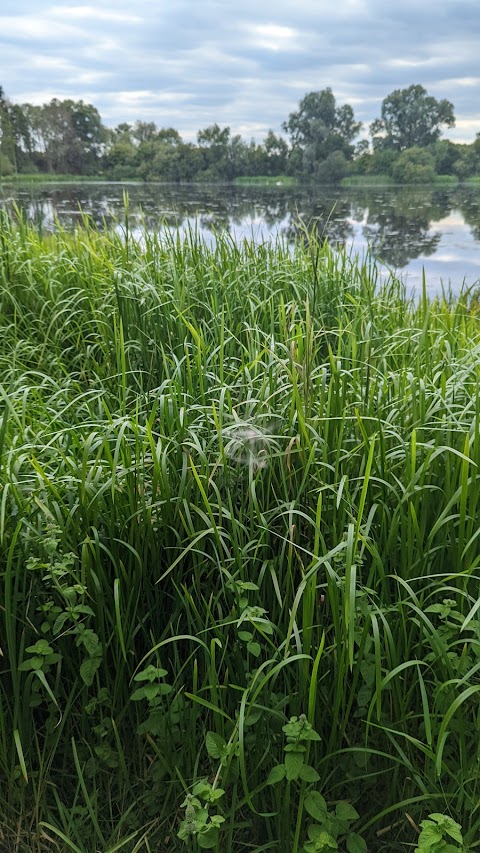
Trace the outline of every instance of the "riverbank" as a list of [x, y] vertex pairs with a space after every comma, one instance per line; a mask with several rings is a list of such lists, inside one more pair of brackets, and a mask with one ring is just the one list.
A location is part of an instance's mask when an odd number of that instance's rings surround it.
[[236, 245], [227, 234], [209, 248], [191, 232], [187, 240], [147, 233], [139, 245], [132, 239], [127, 220], [123, 233], [86, 230], [42, 236], [3, 217], [0, 230], [2, 420], [0, 424], [0, 575], [2, 674], [0, 701], [0, 764], [5, 781], [0, 792], [2, 842], [9, 851], [37, 852], [48, 838], [73, 851], [193, 850], [201, 829], [202, 844], [229, 853], [250, 849], [300, 853], [312, 822], [350, 851], [404, 851], [417, 842], [414, 827], [431, 812], [446, 812], [461, 823], [468, 842], [477, 840], [478, 697], [477, 670], [480, 467], [479, 301], [466, 294], [455, 300], [409, 301], [400, 282], [377, 278], [375, 266], [306, 239], [292, 250], [284, 242]]
[[[143, 181], [136, 178], [127, 178], [121, 181], [110, 179], [104, 176], [66, 175], [47, 173], [34, 173], [0, 176], [0, 184], [15, 184], [68, 183], [72, 184], [85, 183], [127, 184], [152, 185], [163, 184], [159, 181]], [[235, 178], [232, 182], [232, 186], [286, 186], [290, 187], [299, 186], [319, 186], [313, 182], [303, 182], [292, 176], [280, 175], [276, 176], [245, 176]], [[413, 185], [396, 183], [389, 175], [351, 175], [344, 178], [337, 184], [324, 184], [329, 187], [336, 186], [352, 188], [357, 187], [377, 187], [404, 186], [408, 188]], [[421, 185], [426, 188], [430, 186], [436, 188], [440, 186], [453, 187], [457, 185], [476, 186], [480, 185], [480, 177], [474, 177], [459, 181], [458, 177], [449, 175], [438, 175], [432, 184]], [[212, 182], [217, 185], [225, 185], [224, 181]], [[180, 182], [179, 186], [185, 185]]]

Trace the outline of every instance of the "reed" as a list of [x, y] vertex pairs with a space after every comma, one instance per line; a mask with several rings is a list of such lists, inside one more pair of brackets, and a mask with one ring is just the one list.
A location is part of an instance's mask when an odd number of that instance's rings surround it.
[[[128, 210], [123, 232], [98, 233], [86, 223], [74, 233], [43, 234], [3, 215], [0, 225], [0, 487], [0, 771], [0, 835], [7, 850], [194, 851], [208, 844], [218, 851], [302, 851], [323, 796], [329, 810], [353, 808], [360, 817], [345, 819], [338, 843], [342, 850], [409, 850], [417, 838], [411, 824], [442, 811], [461, 823], [469, 844], [480, 837], [479, 793], [480, 639], [479, 577], [480, 347], [478, 303], [471, 294], [409, 300], [400, 281], [377, 278], [376, 266], [307, 239], [292, 248], [283, 243], [237, 245], [226, 235], [208, 248], [193, 230], [185, 239], [148, 233], [136, 242], [129, 231]], [[288, 719], [304, 714], [317, 734], [300, 752], [314, 772], [282, 779]], [[207, 807], [198, 808], [188, 796], [203, 779]], [[187, 831], [192, 807], [205, 838]]]

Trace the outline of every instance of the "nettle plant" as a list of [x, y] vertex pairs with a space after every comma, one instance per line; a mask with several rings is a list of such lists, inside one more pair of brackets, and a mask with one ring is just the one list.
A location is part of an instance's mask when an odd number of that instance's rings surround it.
[[24, 650], [28, 656], [19, 666], [19, 670], [32, 673], [37, 677], [32, 687], [29, 705], [34, 708], [42, 703], [41, 689], [42, 685], [50, 700], [56, 702], [47, 678], [52, 667], [61, 663], [62, 655], [58, 649], [52, 647], [52, 643], [67, 635], [75, 638], [75, 645], [81, 652], [80, 676], [86, 686], [91, 686], [102, 661], [103, 649], [97, 634], [89, 625], [95, 615], [88, 603], [87, 587], [76, 575], [77, 555], [72, 552], [63, 553], [59, 550], [61, 530], [51, 525], [45, 535], [37, 540], [38, 555], [29, 557], [26, 564], [27, 570], [36, 577], [36, 596], [39, 601], [36, 611], [38, 615], [39, 631], [44, 637]]
[[187, 794], [182, 806], [185, 810], [185, 816], [181, 823], [178, 837], [187, 842], [193, 841], [200, 849], [210, 849], [216, 846], [219, 840], [219, 829], [226, 819], [222, 815], [209, 813], [210, 807], [216, 804], [225, 794], [224, 789], [216, 787], [205, 779], [198, 782], [194, 787], [192, 793]]
[[288, 790], [285, 800], [290, 801], [292, 783], [300, 784], [299, 815], [303, 808], [314, 821], [307, 829], [307, 838], [302, 848], [303, 853], [328, 853], [328, 851], [345, 849], [350, 853], [365, 853], [367, 847], [362, 837], [351, 829], [351, 825], [359, 818], [359, 814], [349, 802], [338, 802], [333, 811], [329, 811], [325, 799], [313, 786], [320, 778], [319, 774], [308, 762], [309, 747], [312, 742], [319, 741], [320, 737], [309, 722], [304, 714], [298, 717], [294, 716], [282, 728], [286, 738], [284, 749], [284, 762], [276, 765], [270, 772], [267, 782], [270, 786], [286, 783]]
[[468, 853], [468, 848], [464, 844], [461, 826], [450, 817], [439, 813], [434, 813], [429, 815], [429, 819], [422, 821], [420, 825], [422, 830], [418, 839], [418, 846], [413, 853]]
[[[287, 740], [284, 746], [284, 761], [271, 769], [265, 784], [271, 786], [287, 785], [285, 795], [282, 800], [286, 812], [292, 804], [298, 816], [293, 849], [296, 853], [326, 853], [333, 850], [355, 853], [366, 853], [367, 847], [362, 837], [352, 830], [352, 824], [359, 819], [359, 814], [349, 802], [339, 802], [330, 811], [324, 798], [313, 786], [320, 778], [318, 773], [308, 762], [309, 745], [321, 739], [304, 715], [292, 717], [282, 728]], [[225, 817], [217, 812], [229, 783], [238, 778], [238, 761], [239, 751], [238, 732], [236, 728], [229, 740], [225, 741], [222, 736], [212, 732], [207, 732], [206, 745], [209, 756], [220, 761], [213, 781], [203, 779], [197, 782], [181, 805], [186, 810], [177, 836], [199, 849], [219, 847], [221, 830]], [[307, 828], [307, 836], [302, 846], [299, 839], [304, 811], [314, 820]], [[220, 779], [224, 788], [217, 787]], [[294, 801], [293, 793], [299, 794]]]
[[[194, 786], [192, 792], [187, 794], [182, 804], [185, 810], [178, 834], [180, 839], [201, 849], [207, 849], [215, 847], [219, 844], [220, 836], [220, 829], [225, 820], [223, 814], [212, 813], [224, 796], [227, 785], [239, 777], [238, 759], [240, 750], [238, 739], [238, 730], [236, 726], [228, 742], [219, 734], [209, 731], [206, 736], [206, 746], [209, 756], [219, 762], [216, 774], [212, 782], [206, 779], [199, 780]], [[220, 779], [225, 788], [219, 787]]]
[[247, 596], [247, 592], [259, 592], [259, 586], [253, 582], [231, 579], [226, 585], [235, 595], [237, 608], [237, 637], [245, 645], [247, 652], [255, 658], [260, 656], [262, 647], [258, 640], [264, 640], [274, 634], [274, 626], [268, 618], [266, 609], [257, 605], [251, 605]]

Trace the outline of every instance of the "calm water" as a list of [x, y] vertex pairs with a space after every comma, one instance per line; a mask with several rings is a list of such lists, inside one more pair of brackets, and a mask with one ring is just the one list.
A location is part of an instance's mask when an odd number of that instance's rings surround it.
[[14, 200], [33, 221], [41, 223], [46, 228], [54, 227], [55, 217], [65, 226], [72, 227], [79, 222], [81, 208], [101, 227], [123, 218], [123, 192], [128, 191], [132, 218], [140, 228], [140, 217], [149, 229], [160, 229], [165, 222], [172, 228], [183, 230], [189, 226], [197, 227], [207, 240], [214, 240], [215, 231], [226, 229], [236, 239], [248, 238], [260, 241], [279, 235], [291, 241], [298, 232], [300, 220], [310, 226], [313, 222], [319, 233], [335, 244], [344, 245], [363, 256], [368, 249], [387, 267], [398, 272], [412, 288], [420, 285], [424, 268], [429, 291], [437, 291], [444, 285], [456, 290], [463, 284], [472, 285], [480, 281], [480, 188], [459, 187], [452, 189], [414, 188], [336, 189], [325, 187], [270, 188], [191, 185], [187, 186], [159, 185], [98, 184], [60, 185], [45, 184], [26, 187], [0, 186], [0, 205], [10, 206]]

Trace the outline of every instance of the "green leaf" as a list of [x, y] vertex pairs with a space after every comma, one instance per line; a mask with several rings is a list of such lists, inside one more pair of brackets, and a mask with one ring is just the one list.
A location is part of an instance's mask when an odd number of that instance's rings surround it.
[[315, 842], [318, 838], [323, 830], [322, 831], [322, 827], [316, 824], [310, 824], [307, 829], [307, 833], [310, 840]]
[[91, 657], [86, 660], [81, 664], [80, 671], [80, 675], [83, 681], [86, 686], [91, 686], [93, 682], [95, 675], [101, 665], [102, 657]]
[[259, 656], [261, 652], [261, 647], [259, 643], [255, 642], [249, 642], [247, 646], [247, 651], [255, 657]]
[[150, 683], [146, 683], [143, 687], [143, 692], [146, 699], [151, 700], [155, 698], [159, 694], [160, 688], [160, 684]]
[[206, 736], [206, 748], [208, 753], [212, 758], [216, 759], [220, 758], [225, 747], [226, 743], [223, 737], [213, 732], [209, 731]]
[[336, 816], [339, 820], [348, 821], [353, 821], [359, 819], [359, 814], [351, 804], [347, 802], [340, 802], [336, 805], [335, 812]]
[[314, 783], [320, 779], [318, 772], [312, 767], [308, 765], [303, 765], [303, 766], [300, 772], [300, 778], [304, 781], [308, 783]]
[[286, 769], [284, 764], [279, 764], [272, 768], [267, 778], [267, 785], [274, 785], [279, 783], [285, 778], [286, 774]]
[[320, 735], [314, 730], [312, 729], [306, 732], [305, 731], [304, 738], [305, 740], [318, 742], [322, 740], [321, 739]]
[[347, 837], [346, 841], [346, 845], [348, 853], [367, 853], [367, 847], [366, 843], [363, 838], [359, 835], [355, 833], [350, 833]]
[[192, 793], [194, 797], [199, 797], [205, 800], [209, 799], [212, 788], [211, 784], [206, 780], [201, 780], [197, 782], [193, 788]]
[[423, 828], [418, 840], [419, 844], [420, 845], [428, 848], [433, 846], [442, 840], [443, 834], [437, 825], [430, 822], [425, 821], [422, 822]]
[[218, 839], [218, 827], [214, 826], [210, 826], [206, 831], [200, 833], [196, 836], [198, 845], [202, 849], [210, 849], [216, 846]]
[[93, 616], [95, 615], [94, 612], [91, 607], [90, 607], [86, 605], [79, 605], [75, 606], [74, 611], [77, 614], [83, 614]]
[[444, 816], [444, 820], [441, 825], [443, 830], [453, 839], [460, 844], [463, 844], [463, 837], [461, 827], [457, 822], [447, 816]]
[[285, 761], [286, 777], [288, 781], [292, 781], [298, 779], [300, 774], [301, 769], [304, 763], [304, 756], [303, 752], [287, 752], [285, 755]]
[[97, 635], [92, 629], [85, 629], [77, 638], [76, 643], [78, 645], [82, 644], [89, 655], [94, 656], [100, 652], [101, 654], [101, 645]]
[[144, 699], [145, 697], [144, 687], [141, 687], [136, 689], [130, 697], [131, 701], [139, 701]]
[[320, 793], [316, 791], [308, 793], [304, 801], [304, 807], [308, 814], [316, 820], [322, 823], [325, 819], [327, 815], [327, 806], [325, 800]]
[[338, 850], [338, 845], [334, 838], [328, 833], [322, 831], [318, 836], [315, 842], [315, 850], [324, 851], [330, 849], [334, 850]]
[[253, 635], [251, 632], [245, 631], [239, 631], [238, 634], [239, 639], [243, 641], [248, 642], [253, 639]]
[[69, 614], [66, 612], [61, 612], [54, 622], [53, 627], [53, 633], [56, 634], [60, 633], [69, 617]]
[[210, 802], [215, 802], [221, 798], [225, 794], [225, 790], [221, 788], [211, 789], [208, 800], [209, 799]]
[[53, 653], [53, 650], [49, 644], [45, 639], [40, 639], [33, 645], [26, 648], [26, 652], [36, 655], [41, 655], [45, 656]]
[[147, 668], [138, 673], [134, 677], [134, 681], [148, 681], [152, 682], [157, 679], [165, 677], [167, 674], [167, 670], [151, 665], [150, 664]]

